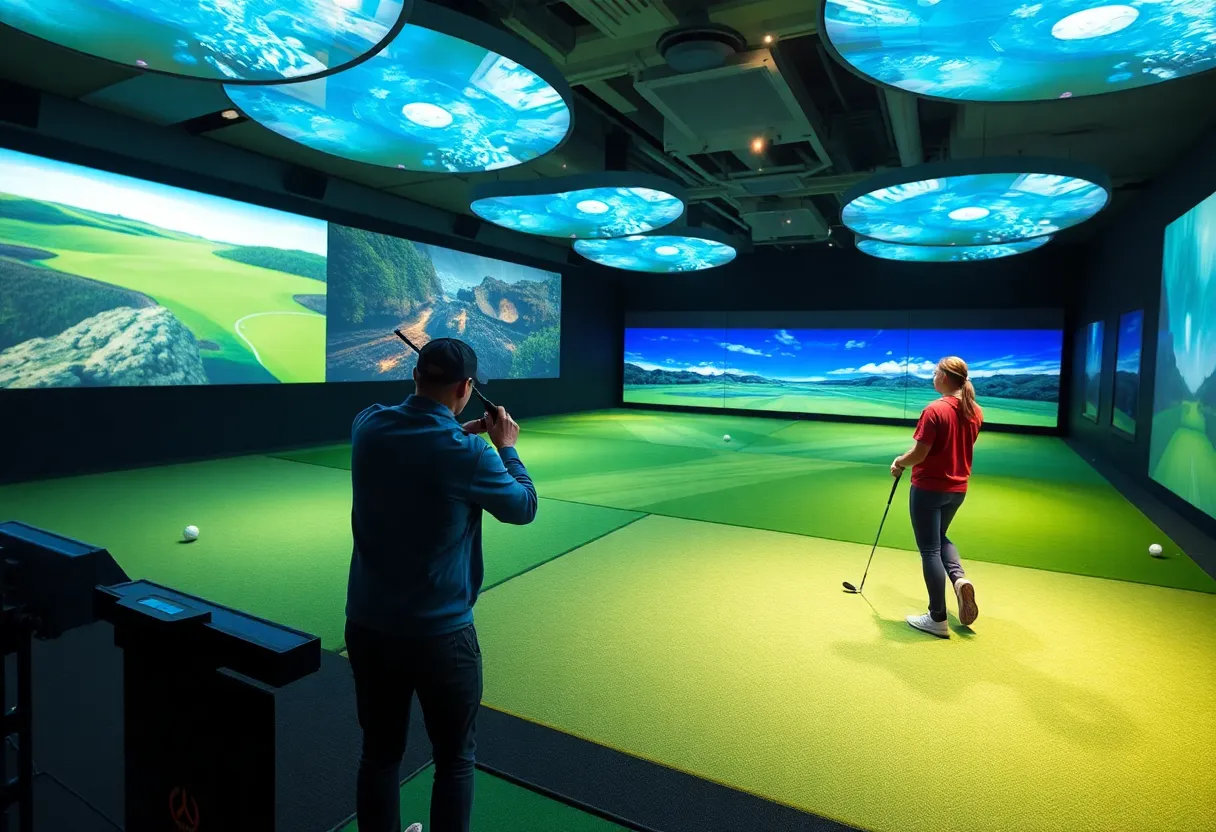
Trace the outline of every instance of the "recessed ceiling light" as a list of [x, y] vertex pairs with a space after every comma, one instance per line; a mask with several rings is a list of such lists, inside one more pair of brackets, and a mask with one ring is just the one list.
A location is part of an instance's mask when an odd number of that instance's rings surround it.
[[575, 241], [574, 248], [579, 254], [603, 266], [631, 271], [657, 273], [674, 273], [706, 270], [724, 265], [735, 259], [737, 252], [726, 236], [706, 228], [667, 228], [662, 233], [629, 238], [583, 240]]
[[1211, 0], [1136, 0], [1094, 4], [1068, 0], [969, 0], [960, 3], [925, 0], [826, 0], [821, 3], [821, 30], [825, 43], [841, 62], [865, 78], [926, 97], [959, 101], [1029, 101], [1079, 97], [1156, 84], [1216, 68], [1216, 14]]
[[1048, 243], [1053, 237], [1047, 236], [1027, 240], [995, 245], [965, 246], [933, 246], [903, 245], [873, 240], [859, 240], [856, 247], [864, 253], [882, 259], [911, 262], [968, 262], [1009, 257], [1038, 249]]
[[675, 182], [646, 174], [611, 171], [527, 182], [486, 182], [473, 188], [470, 208], [480, 218], [505, 228], [540, 235], [579, 239], [623, 237], [652, 231], [678, 220], [685, 210], [681, 187]]
[[412, 11], [412, 0], [381, 0], [375, 3], [352, 3], [347, 0], [282, 0], [273, 3], [155, 2], [100, 0], [3, 0], [0, 4], [0, 23], [84, 54], [126, 66], [178, 76], [237, 84], [275, 84], [319, 77], [348, 69], [376, 52], [399, 31]]
[[432, 173], [467, 173], [497, 170], [527, 163], [557, 148], [570, 133], [572, 92], [553, 63], [520, 38], [424, 0], [415, 0], [409, 23], [384, 48], [366, 61], [326, 78], [271, 87], [224, 86], [230, 98], [250, 118], [296, 142], [325, 153], [362, 163]]
[[881, 173], [844, 194], [843, 223], [861, 237], [901, 244], [959, 246], [997, 244], [1051, 235], [1089, 220], [1106, 206], [1109, 199], [1109, 180], [1101, 171], [1085, 165], [1049, 160], [1017, 159], [979, 159], [922, 165]]
[[221, 117], [227, 120], [235, 120], [239, 118], [239, 114], [236, 110], [228, 109], [221, 112]]
[[756, 137], [751, 142], [751, 150], [754, 154], [758, 154], [764, 151], [766, 144], [765, 140], [760, 137]]
[[767, 45], [774, 43], [774, 36], [771, 34], [766, 34], [763, 39], [763, 42]]

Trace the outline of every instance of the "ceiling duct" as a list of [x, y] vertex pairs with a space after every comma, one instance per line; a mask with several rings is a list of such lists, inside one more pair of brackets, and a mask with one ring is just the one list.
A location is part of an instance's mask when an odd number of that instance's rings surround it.
[[635, 89], [664, 116], [664, 147], [667, 152], [688, 155], [749, 149], [754, 138], [761, 137], [766, 144], [785, 144], [809, 140], [818, 153], [825, 153], [802, 104], [805, 96], [795, 76], [783, 73], [773, 53], [766, 48], [730, 56], [722, 67], [689, 73], [680, 73], [664, 66], [643, 73], [635, 82]]
[[740, 217], [752, 228], [752, 242], [763, 243], [789, 239], [808, 240], [827, 240], [830, 233], [830, 227], [811, 200], [788, 199], [777, 201], [745, 200]]
[[710, 24], [686, 26], [671, 30], [660, 37], [656, 46], [658, 52], [672, 70], [679, 73], [698, 72], [722, 67], [729, 58], [746, 50], [746, 39], [738, 32], [728, 27], [710, 23]]
[[731, 181], [730, 185], [737, 188], [747, 195], [759, 197], [780, 195], [800, 191], [805, 187], [801, 176], [793, 174], [778, 174], [770, 176], [759, 176], [736, 179]]
[[666, 6], [664, 0], [565, 0], [565, 3], [609, 38], [626, 38], [663, 29], [676, 24], [679, 20]]

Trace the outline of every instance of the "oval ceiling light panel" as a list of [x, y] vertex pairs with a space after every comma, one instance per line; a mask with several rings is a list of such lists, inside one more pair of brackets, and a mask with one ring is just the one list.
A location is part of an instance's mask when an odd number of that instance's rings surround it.
[[250, 118], [285, 137], [326, 154], [377, 166], [432, 173], [471, 173], [501, 169], [527, 163], [559, 147], [572, 128], [572, 92], [552, 63], [523, 40], [463, 15], [417, 0], [408, 25], [378, 54], [346, 71], [315, 81], [272, 87], [225, 87], [233, 103]]
[[673, 273], [705, 270], [725, 265], [735, 259], [737, 252], [726, 236], [707, 228], [668, 228], [664, 233], [648, 235], [632, 235], [625, 238], [577, 240], [573, 248], [582, 256], [600, 265], [623, 270], [656, 273]]
[[909, 262], [970, 262], [997, 259], [1021, 254], [1038, 249], [1050, 241], [1053, 237], [1048, 236], [997, 245], [969, 246], [911, 246], [866, 239], [857, 241], [857, 248], [865, 254], [882, 259]]
[[965, 246], [998, 244], [1049, 236], [1089, 220], [1109, 202], [1109, 181], [1100, 171], [1081, 164], [1016, 158], [1012, 159], [983, 159], [928, 164], [885, 172], [858, 185], [845, 194], [842, 222], [859, 236], [887, 242], [912, 245]]
[[473, 188], [471, 210], [484, 220], [515, 231], [546, 236], [580, 239], [613, 238], [646, 233], [666, 226], [679, 219], [685, 209], [681, 187], [676, 183], [656, 176], [624, 172], [603, 172], [524, 183], [510, 182], [485, 183]]
[[823, 0], [820, 32], [839, 61], [866, 79], [928, 97], [956, 101], [1016, 102], [1081, 97], [1152, 85], [1216, 68], [1216, 0], [1129, 0], [1103, 3], [1087, 0]]
[[33, 36], [88, 55], [138, 69], [196, 79], [239, 84], [282, 84], [341, 72], [374, 55], [400, 31], [410, 13], [413, 0], [0, 0], [0, 22]]

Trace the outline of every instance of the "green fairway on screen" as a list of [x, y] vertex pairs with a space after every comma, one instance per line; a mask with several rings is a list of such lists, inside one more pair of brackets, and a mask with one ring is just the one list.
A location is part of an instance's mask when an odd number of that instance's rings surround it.
[[1154, 400], [1150, 447], [1149, 474], [1154, 480], [1210, 516], [1216, 517], [1216, 244], [1216, 194], [1212, 195], [1167, 227], [1165, 237]]
[[318, 382], [324, 380], [327, 224], [322, 221], [20, 153], [0, 149], [0, 388]]
[[633, 328], [626, 329], [623, 402], [631, 404], [914, 420], [937, 395], [932, 380], [938, 360], [955, 354], [966, 359], [987, 423], [1049, 427], [1057, 427], [1062, 331], [1050, 329], [883, 329]]

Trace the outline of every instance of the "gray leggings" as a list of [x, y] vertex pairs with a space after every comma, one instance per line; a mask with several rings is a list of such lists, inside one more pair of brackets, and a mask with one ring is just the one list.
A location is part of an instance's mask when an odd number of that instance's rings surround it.
[[946, 620], [946, 577], [950, 578], [951, 584], [964, 576], [957, 549], [946, 534], [952, 520], [965, 499], [965, 492], [941, 492], [925, 490], [912, 486], [910, 490], [909, 505], [912, 526], [918, 547], [921, 553], [923, 573], [929, 597], [929, 612], [934, 620]]

